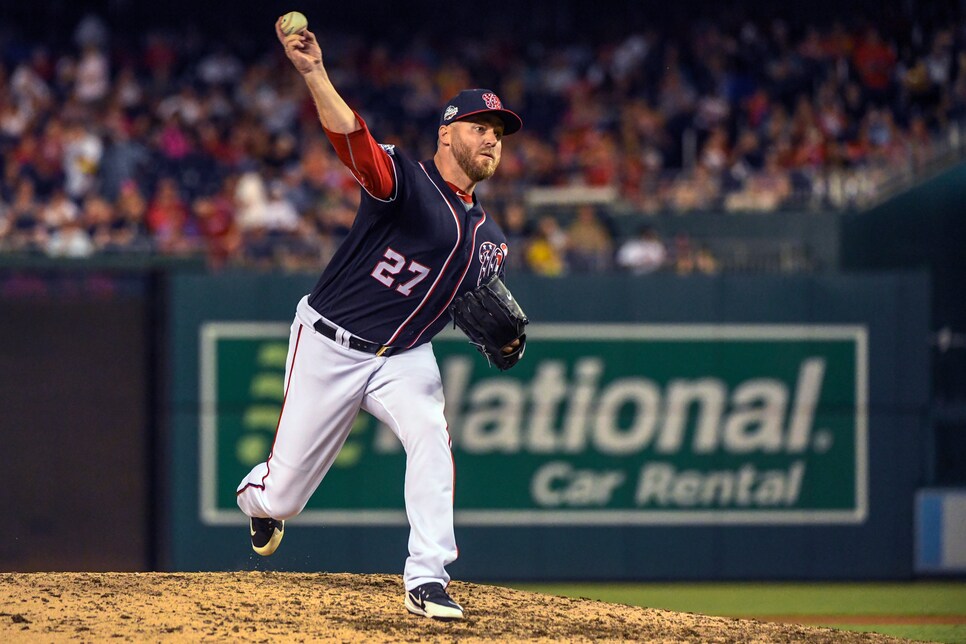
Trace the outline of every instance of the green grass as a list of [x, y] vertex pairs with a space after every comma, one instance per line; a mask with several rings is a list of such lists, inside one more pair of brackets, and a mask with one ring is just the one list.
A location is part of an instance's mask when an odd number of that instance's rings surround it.
[[895, 637], [919, 641], [955, 644], [961, 644], [966, 641], [966, 627], [958, 625], [855, 625], [830, 623], [820, 625], [845, 630], [864, 632], [873, 632]]
[[623, 583], [539, 584], [508, 584], [516, 588], [549, 594], [595, 599], [609, 602], [712, 615], [740, 617], [780, 615], [818, 615], [831, 617], [825, 624], [838, 628], [860, 631], [872, 631], [904, 638], [929, 641], [966, 643], [966, 625], [914, 624], [889, 624], [887, 619], [881, 624], [848, 624], [847, 617], [851, 615], [871, 615], [916, 617], [936, 615], [966, 616], [966, 582], [916, 582], [912, 583], [689, 583], [643, 584]]

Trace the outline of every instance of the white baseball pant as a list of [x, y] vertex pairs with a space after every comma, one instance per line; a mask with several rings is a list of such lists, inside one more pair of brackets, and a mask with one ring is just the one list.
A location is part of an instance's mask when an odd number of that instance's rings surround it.
[[444, 567], [458, 558], [453, 523], [454, 466], [444, 413], [443, 389], [437, 362], [430, 343], [386, 358], [351, 349], [316, 332], [313, 326], [320, 316], [304, 299], [299, 303], [291, 332], [286, 367], [284, 400], [273, 446], [267, 461], [254, 467], [238, 487], [237, 504], [247, 516], [288, 519], [300, 513], [334, 462], [347, 437], [360, 408], [387, 424], [400, 440], [407, 456], [403, 497], [410, 526], [409, 553], [403, 572], [406, 590], [434, 580], [446, 586], [450, 578]]

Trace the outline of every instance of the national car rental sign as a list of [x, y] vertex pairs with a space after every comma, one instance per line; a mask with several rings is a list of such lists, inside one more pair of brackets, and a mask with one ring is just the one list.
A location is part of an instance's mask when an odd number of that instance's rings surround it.
[[[795, 325], [680, 325], [532, 324], [525, 359], [506, 373], [489, 367], [459, 333], [446, 332], [433, 341], [445, 389], [447, 417], [456, 467], [456, 518], [458, 525], [561, 525], [854, 524], [864, 522], [868, 509], [867, 391], [868, 337], [863, 326]], [[288, 324], [209, 323], [201, 333], [201, 519], [210, 525], [244, 522], [234, 503], [235, 485], [269, 450], [281, 399]], [[406, 466], [402, 449], [391, 430], [364, 414], [358, 420], [338, 460], [299, 519], [303, 524], [346, 525], [404, 525], [406, 519], [398, 486]]]

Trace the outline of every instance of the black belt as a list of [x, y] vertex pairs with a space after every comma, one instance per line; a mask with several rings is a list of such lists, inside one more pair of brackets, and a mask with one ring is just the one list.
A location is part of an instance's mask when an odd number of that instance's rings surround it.
[[[391, 347], [364, 340], [353, 335], [349, 334], [348, 344], [349, 348], [367, 353], [374, 354], [378, 356], [386, 357], [402, 351], [403, 349], [399, 347]], [[337, 333], [337, 329], [320, 318], [314, 325], [315, 330], [326, 337], [334, 341], [339, 342], [336, 337]]]

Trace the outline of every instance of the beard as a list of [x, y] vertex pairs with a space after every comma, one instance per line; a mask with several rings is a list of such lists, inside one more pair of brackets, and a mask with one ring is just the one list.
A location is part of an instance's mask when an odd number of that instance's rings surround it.
[[476, 159], [473, 151], [458, 136], [453, 138], [452, 145], [454, 157], [460, 167], [471, 181], [475, 183], [488, 179], [493, 176], [499, 164], [499, 158], [489, 159]]

